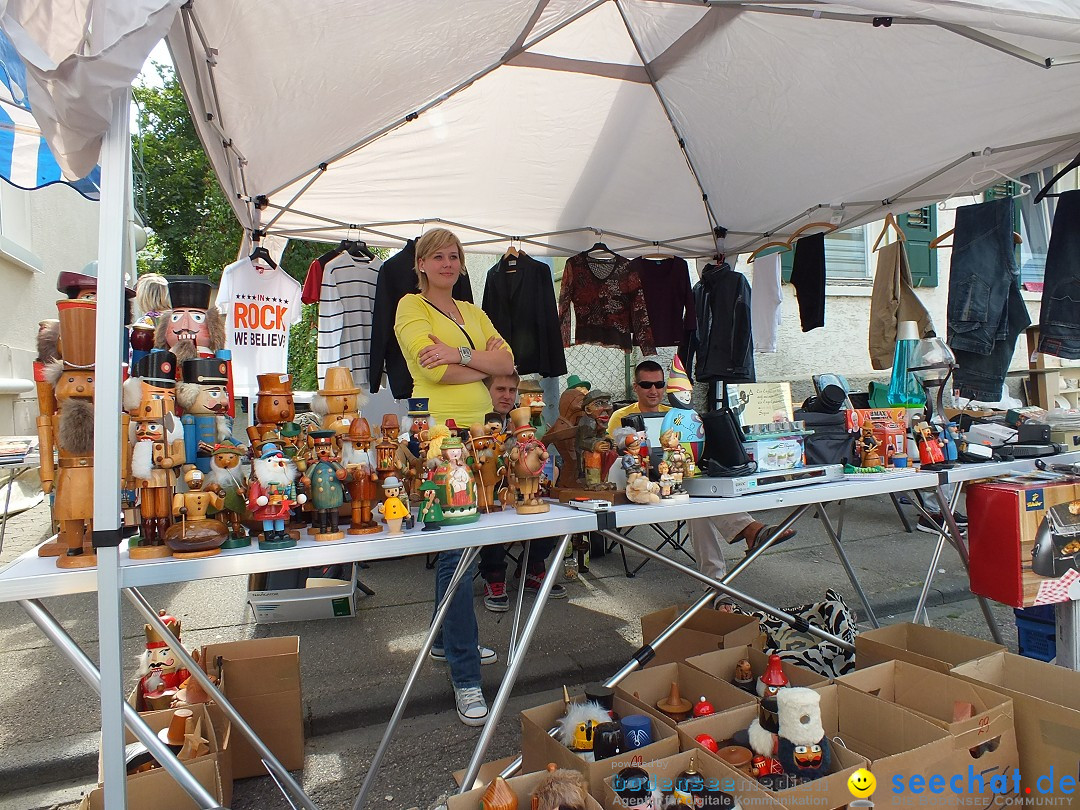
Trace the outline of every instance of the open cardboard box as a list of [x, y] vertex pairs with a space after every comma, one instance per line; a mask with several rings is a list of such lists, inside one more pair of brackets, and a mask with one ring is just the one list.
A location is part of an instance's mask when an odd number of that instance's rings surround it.
[[[526, 772], [543, 771], [549, 763], [555, 763], [558, 767], [577, 770], [588, 779], [590, 794], [599, 800], [603, 793], [603, 779], [627, 766], [672, 755], [679, 751], [678, 737], [672, 727], [654, 718], [652, 724], [653, 742], [646, 746], [597, 762], [588, 762], [548, 734], [549, 729], [556, 726], [565, 713], [563, 700], [559, 700], [521, 712], [522, 736], [522, 770]], [[613, 709], [621, 717], [641, 712], [616, 693], [613, 702]], [[584, 696], [575, 696], [573, 702], [584, 701]]]
[[[783, 806], [768, 795], [755, 780], [739, 772], [721, 767], [717, 759], [702, 756], [699, 751], [686, 751], [663, 759], [644, 762], [638, 766], [649, 773], [654, 788], [670, 793], [677, 779], [689, 766], [693, 758], [694, 770], [700, 773], [706, 781], [706, 787], [720, 790], [736, 798], [744, 809], [761, 808], [768, 810], [780, 810]], [[604, 780], [604, 810], [621, 810], [626, 806], [615, 792], [618, 775], [614, 774]]]
[[[229, 701], [287, 770], [303, 769], [304, 763], [304, 729], [299, 657], [299, 636], [289, 636], [278, 638], [263, 638], [203, 646], [201, 662], [208, 673], [219, 678], [219, 686]], [[232, 734], [232, 774], [235, 779], [265, 775], [266, 771], [258, 754], [242, 734]]]
[[281, 589], [266, 589], [267, 573], [249, 575], [247, 599], [256, 623], [262, 624], [279, 622], [351, 617], [356, 616], [357, 568], [354, 562], [349, 580], [308, 577], [305, 588]]
[[[761, 633], [758, 621], [755, 617], [723, 611], [711, 610], [706, 608], [699, 611], [656, 650], [654, 658], [644, 668], [653, 667], [668, 663], [683, 661], [689, 657], [729, 647], [748, 645], [761, 648]], [[678, 604], [640, 617], [644, 645], [652, 642], [690, 606], [684, 604]]]
[[669, 696], [672, 681], [678, 683], [680, 695], [694, 705], [703, 695], [718, 713], [734, 707], [756, 702], [756, 698], [745, 691], [684, 663], [671, 663], [630, 673], [615, 688], [616, 694], [643, 713], [648, 714], [671, 726], [677, 725], [657, 709], [656, 702]]
[[1080, 752], [1080, 672], [1004, 652], [1000, 652], [956, 667], [950, 676], [996, 691], [1010, 698], [1013, 703], [1022, 787], [1037, 795], [1070, 796], [1070, 801], [1075, 800]]
[[[191, 799], [184, 789], [166, 772], [160, 768], [148, 772], [128, 776], [126, 788], [126, 805], [129, 810], [199, 810], [201, 806]], [[229, 806], [231, 799], [226, 799], [223, 793], [223, 786], [216, 757], [203, 757], [188, 763], [187, 768], [201, 785], [225, 807]], [[98, 787], [83, 796], [78, 810], [106, 810], [104, 787]]]
[[[958, 762], [965, 767], [974, 757], [980, 772], [1011, 773], [1018, 765], [1013, 702], [1006, 696], [983, 686], [901, 661], [893, 660], [837, 678], [835, 682], [840, 687], [851, 688], [899, 705], [945, 730], [953, 737], [955, 751], [960, 754]], [[970, 714], [957, 719], [957, 704], [970, 706]], [[991, 749], [969, 753], [970, 749]]]
[[943, 673], [948, 673], [954, 666], [1004, 650], [1001, 645], [959, 634], [918, 624], [900, 623], [867, 631], [856, 636], [856, 667], [861, 669], [892, 660], [900, 660]]
[[[526, 810], [530, 807], [532, 795], [546, 775], [545, 771], [514, 777], [507, 780], [507, 784], [515, 794], [519, 810]], [[448, 798], [446, 806], [447, 810], [479, 810], [481, 806], [481, 800], [486, 789], [486, 785], [462, 794], [454, 794]], [[585, 810], [602, 810], [601, 805], [591, 795], [586, 798]]]
[[[750, 663], [755, 680], [765, 672], [769, 659], [768, 655], [753, 647], [743, 646], [720, 650], [688, 658], [685, 663], [714, 677], [734, 685], [733, 678], [736, 665], [741, 659], [747, 659]], [[830, 679], [810, 670], [800, 667], [789, 661], [783, 661], [782, 669], [791, 686], [814, 688], [828, 684]]]
[[[860, 753], [836, 744], [831, 745], [831, 765], [829, 774], [811, 782], [778, 791], [769, 791], [746, 774], [733, 768], [696, 741], [695, 737], [701, 734], [709, 734], [723, 747], [738, 732], [746, 730], [758, 715], [758, 705], [754, 703], [681, 724], [678, 729], [680, 744], [684, 751], [696, 751], [730, 778], [739, 778], [753, 783], [754, 787], [786, 807], [811, 806], [828, 810], [844, 807], [853, 799], [846, 782], [857, 769], [867, 766], [867, 760]], [[822, 726], [830, 740], [834, 740], [839, 732], [837, 689], [830, 684], [817, 690], [821, 695]]]

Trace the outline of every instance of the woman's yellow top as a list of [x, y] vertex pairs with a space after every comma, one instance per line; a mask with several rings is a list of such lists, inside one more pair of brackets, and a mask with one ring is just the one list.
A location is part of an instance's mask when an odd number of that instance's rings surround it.
[[[469, 342], [459, 325], [446, 314], [442, 313], [418, 294], [410, 294], [403, 297], [398, 304], [395, 323], [395, 333], [414, 382], [413, 398], [428, 397], [430, 414], [441, 424], [452, 418], [461, 429], [483, 421], [484, 416], [493, 409], [489, 392], [482, 381], [459, 384], [445, 384], [441, 382], [448, 366], [438, 366], [429, 370], [420, 365], [418, 355], [424, 347], [433, 344], [428, 334], [433, 334], [451, 347], [469, 346]], [[471, 339], [474, 351], [485, 351], [488, 340], [494, 336], [501, 337], [481, 308], [465, 301], [456, 301], [458, 308], [465, 321], [464, 328]]]

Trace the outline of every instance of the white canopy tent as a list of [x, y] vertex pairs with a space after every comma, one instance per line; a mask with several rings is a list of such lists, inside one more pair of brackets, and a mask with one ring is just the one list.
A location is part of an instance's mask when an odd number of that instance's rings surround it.
[[[817, 219], [850, 226], [994, 182], [1074, 156], [1080, 146], [1080, 10], [1078, 2], [931, 2], [867, 0], [856, 4], [677, 0], [472, 0], [468, 2], [279, 2], [253, 7], [234, 0], [194, 0], [177, 17], [167, 38], [203, 142], [242, 223], [284, 236], [333, 240], [359, 225], [370, 242], [391, 244], [418, 233], [423, 222], [442, 220], [476, 247], [522, 236], [533, 253], [569, 254], [590, 246], [600, 232], [615, 250], [655, 243], [686, 254], [742, 251]], [[257, 216], [252, 202], [261, 194], [270, 205]]]

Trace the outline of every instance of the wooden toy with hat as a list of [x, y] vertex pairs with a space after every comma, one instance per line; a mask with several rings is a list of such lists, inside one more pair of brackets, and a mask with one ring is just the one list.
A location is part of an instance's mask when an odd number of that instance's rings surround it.
[[529, 379], [519, 381], [519, 402], [521, 407], [526, 407], [530, 409], [530, 419], [535, 429], [539, 430], [543, 427], [542, 416], [545, 405], [543, 397], [543, 391], [538, 381]]
[[254, 519], [262, 522], [263, 532], [259, 539], [260, 549], [272, 550], [294, 547], [298, 541], [285, 532], [285, 523], [294, 504], [306, 503], [307, 495], [298, 492], [295, 484], [296, 474], [295, 464], [287, 459], [275, 444], [267, 444], [262, 449], [260, 456], [253, 461], [253, 478], [248, 487], [248, 505]]
[[311, 410], [322, 418], [322, 428], [333, 431], [340, 436], [345, 435], [353, 421], [359, 418], [362, 405], [366, 399], [356, 385], [351, 370], [343, 366], [334, 366], [327, 369], [323, 385], [312, 399]]
[[207, 515], [210, 510], [220, 510], [224, 505], [224, 497], [209, 489], [204, 489], [205, 477], [201, 470], [193, 468], [185, 472], [184, 479], [187, 491], [173, 495], [172, 512], [177, 521], [165, 533], [165, 540], [175, 556], [181, 558], [200, 558], [219, 554], [222, 544], [230, 533], [224, 523]]
[[208, 473], [211, 466], [211, 457], [214, 446], [230, 437], [227, 417], [229, 409], [228, 385], [229, 381], [229, 361], [217, 358], [197, 358], [184, 361], [181, 365], [182, 382], [177, 385], [177, 402], [184, 411], [181, 421], [183, 426], [186, 463], [198, 467], [203, 473]]
[[400, 421], [397, 415], [393, 413], [383, 415], [380, 427], [380, 438], [375, 447], [376, 453], [377, 473], [383, 483], [390, 475], [400, 479], [412, 478], [411, 466], [412, 458], [407, 449], [399, 440], [400, 428]]
[[504, 465], [497, 448], [498, 442], [496, 437], [485, 431], [484, 426], [478, 423], [470, 427], [468, 443], [469, 463], [477, 481], [478, 508], [483, 514], [502, 510], [502, 504], [497, 504], [495, 498], [496, 490], [503, 476]]
[[291, 379], [289, 374], [257, 374], [258, 388], [255, 409], [255, 424], [248, 427], [247, 432], [250, 440], [253, 457], [257, 458], [261, 453], [259, 445], [267, 431], [280, 428], [283, 423], [294, 421], [296, 416]]
[[577, 443], [577, 426], [584, 412], [583, 401], [591, 386], [586, 387], [579, 381], [579, 385], [568, 387], [561, 396], [559, 402], [559, 414], [555, 422], [540, 438], [546, 444], [554, 445], [563, 461], [555, 485], [561, 488], [572, 489], [578, 486], [579, 461]]
[[438, 500], [438, 486], [431, 480], [422, 482], [419, 488], [422, 500], [419, 508], [418, 519], [425, 524], [422, 531], [433, 531], [441, 529], [441, 524], [444, 518], [442, 508]]
[[377, 512], [382, 515], [387, 525], [388, 533], [392, 535], [401, 533], [402, 520], [410, 515], [410, 511], [403, 502], [404, 488], [400, 480], [396, 476], [390, 475], [382, 482], [384, 501], [376, 507]]
[[139, 488], [140, 520], [140, 532], [129, 548], [129, 556], [138, 559], [166, 557], [171, 555], [165, 536], [172, 523], [172, 503], [177, 471], [182, 467], [185, 457], [182, 426], [171, 411], [166, 410], [166, 401], [156, 397], [152, 388], [143, 386], [143, 397], [138, 406], [130, 411], [130, 419], [135, 424], [130, 460], [132, 478]]
[[337, 527], [338, 511], [344, 501], [344, 483], [348, 477], [348, 470], [340, 463], [335, 445], [336, 435], [335, 430], [326, 429], [308, 432], [308, 442], [313, 451], [315, 459], [302, 479], [304, 486], [310, 494], [310, 502], [314, 512], [312, 535], [315, 540], [342, 540], [346, 535]]
[[607, 430], [612, 411], [611, 396], [606, 392], [592, 389], [585, 397], [582, 404], [584, 412], [577, 426], [577, 444], [580, 461], [580, 481], [588, 491], [614, 490], [614, 485], [607, 481], [607, 475], [616, 457]]
[[169, 287], [169, 293], [172, 309], [161, 314], [157, 321], [155, 332], [155, 348], [172, 350], [180, 362], [198, 357], [214, 357], [217, 351], [225, 349], [226, 338], [224, 317], [217, 308], [209, 305], [214, 286], [208, 276], [170, 275], [165, 277]]
[[479, 517], [475, 480], [472, 471], [467, 462], [466, 449], [460, 438], [452, 435], [442, 441], [438, 460], [432, 478], [437, 487], [446, 525], [457, 525], [475, 522]]
[[215, 516], [226, 525], [229, 534], [220, 547], [225, 549], [245, 547], [249, 546], [251, 541], [243, 521], [247, 514], [246, 496], [247, 478], [243, 463], [246, 454], [244, 448], [233, 440], [227, 440], [215, 446], [211, 456], [211, 469], [206, 478], [206, 487], [222, 496], [224, 504]]
[[160, 610], [159, 615], [169, 632], [165, 637], [161, 636], [155, 627], [148, 624], [143, 626], [146, 642], [144, 652], [139, 656], [138, 681], [135, 707], [137, 711], [161, 710], [169, 708], [177, 690], [190, 674], [186, 669], [177, 667], [176, 657], [171, 648], [181, 643], [181, 621]]
[[351, 501], [351, 519], [348, 535], [358, 535], [380, 532], [382, 528], [372, 519], [372, 504], [380, 498], [375, 458], [372, 449], [373, 439], [367, 419], [362, 416], [352, 422], [348, 433], [342, 440], [342, 463], [348, 471], [347, 486]]
[[513, 486], [517, 493], [515, 508], [519, 514], [534, 514], [546, 512], [551, 507], [539, 497], [540, 478], [545, 463], [549, 457], [546, 446], [535, 437], [536, 430], [531, 420], [532, 416], [530, 407], [519, 407], [511, 411], [509, 415], [513, 426], [515, 440], [508, 454], [506, 467], [510, 470]]

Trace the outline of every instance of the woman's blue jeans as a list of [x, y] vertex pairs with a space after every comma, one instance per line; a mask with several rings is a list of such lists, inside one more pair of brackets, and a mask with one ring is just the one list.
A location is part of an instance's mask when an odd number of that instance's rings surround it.
[[[477, 621], [474, 606], [472, 582], [476, 569], [475, 560], [462, 577], [452, 598], [441, 629], [434, 639], [434, 646], [443, 648], [450, 669], [451, 679], [455, 688], [480, 687], [482, 682]], [[436, 563], [435, 594], [436, 609], [444, 596], [463, 553], [463, 549], [439, 552]]]

